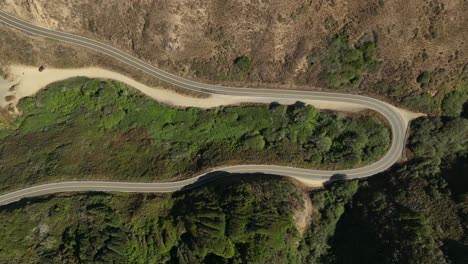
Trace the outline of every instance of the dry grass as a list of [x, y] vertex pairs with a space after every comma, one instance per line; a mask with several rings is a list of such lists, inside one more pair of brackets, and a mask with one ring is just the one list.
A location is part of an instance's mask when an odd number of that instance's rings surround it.
[[162, 87], [173, 90], [179, 93], [190, 96], [200, 98], [208, 97], [209, 95], [180, 88], [170, 84], [161, 81], [129, 66], [119, 61], [94, 51], [70, 44], [33, 36], [7, 27], [0, 23], [0, 34], [2, 37], [0, 40], [0, 62], [3, 66], [0, 70], [0, 75], [8, 80], [8, 74], [7, 65], [16, 64], [35, 66], [46, 65], [50, 67], [63, 68], [98, 67], [117, 72], [129, 77], [135, 79], [148, 86], [153, 87]]
[[[105, 0], [99, 2], [88, 0], [66, 1], [49, 0], [25, 1], [5, 0], [0, 3], [2, 9], [14, 15], [45, 27], [71, 32], [99, 40], [123, 50], [163, 69], [184, 77], [224, 85], [292, 89], [317, 90], [325, 85], [319, 75], [323, 66], [320, 61], [313, 64], [308, 63], [312, 56], [324, 57], [327, 53], [327, 44], [331, 37], [340, 32], [348, 35], [351, 46], [365, 34], [375, 35], [377, 47], [377, 57], [382, 63], [378, 69], [364, 74], [361, 85], [350, 92], [367, 94], [397, 104], [412, 92], [436, 94], [441, 91], [450, 90], [464, 76], [468, 75], [464, 69], [468, 60], [468, 32], [464, 27], [468, 22], [468, 5], [466, 1], [444, 1], [436, 0], [396, 1], [294, 0], [290, 1], [272, 0], [267, 2], [230, 0], [221, 2], [212, 0], [191, 1], [187, 0], [137, 0], [132, 2]], [[120, 64], [90, 52], [66, 45], [60, 45], [61, 49], [51, 52], [65, 57], [60, 61], [54, 61], [55, 65], [96, 65], [130, 74], [137, 79], [152, 83], [158, 83]], [[253, 70], [248, 74], [240, 74], [234, 63], [235, 57], [246, 55], [253, 61]], [[421, 88], [415, 80], [423, 71], [437, 72], [434, 82], [428, 88]], [[37, 47], [21, 45], [29, 54], [24, 60], [29, 64], [40, 62], [31, 58], [39, 56]], [[53, 47], [60, 46], [54, 42]]]

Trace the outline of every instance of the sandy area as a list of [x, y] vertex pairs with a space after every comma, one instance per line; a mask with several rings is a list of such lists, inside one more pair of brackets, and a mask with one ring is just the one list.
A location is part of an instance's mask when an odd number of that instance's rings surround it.
[[[7, 81], [3, 80], [0, 83], [0, 107], [4, 107], [10, 105], [14, 107], [20, 98], [33, 95], [50, 83], [78, 76], [83, 76], [93, 78], [113, 79], [127, 84], [137, 89], [143, 93], [160, 102], [175, 106], [209, 108], [224, 105], [230, 105], [242, 103], [265, 103], [276, 102], [286, 104], [292, 104], [297, 100], [284, 99], [278, 100], [266, 98], [249, 98], [238, 96], [213, 95], [208, 98], [195, 98], [179, 94], [173, 91], [165, 89], [161, 87], [149, 87], [139, 82], [118, 73], [98, 68], [60, 69], [46, 68], [43, 72], [39, 72], [37, 67], [14, 65], [9, 67]], [[359, 105], [348, 103], [337, 103], [309, 100], [303, 100], [308, 103], [320, 109], [326, 109], [356, 112], [365, 109]], [[12, 94], [15, 98], [8, 101], [4, 98]], [[14, 84], [17, 88], [12, 92], [8, 91]]]
[[412, 112], [408, 110], [400, 108], [398, 108], [394, 106], [391, 106], [399, 112], [405, 121], [407, 128], [410, 121], [412, 120], [422, 116], [426, 116], [426, 114], [422, 113], [418, 113]]
[[299, 177], [292, 177], [296, 180], [308, 187], [323, 187], [326, 180], [320, 180], [310, 179]]

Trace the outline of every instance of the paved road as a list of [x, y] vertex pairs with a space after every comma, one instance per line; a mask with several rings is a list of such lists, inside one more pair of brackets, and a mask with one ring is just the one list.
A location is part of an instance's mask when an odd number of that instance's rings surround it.
[[[376, 99], [363, 96], [347, 94], [290, 90], [235, 88], [200, 83], [185, 79], [159, 69], [145, 62], [108, 45], [94, 40], [71, 34], [42, 28], [26, 22], [0, 11], [0, 22], [4, 24], [29, 33], [47, 38], [70, 43], [92, 49], [112, 57], [148, 74], [179, 87], [203, 93], [262, 98], [306, 100], [317, 100], [333, 102], [354, 103], [378, 112], [386, 118], [391, 127], [392, 137], [392, 143], [386, 155], [380, 160], [370, 165], [355, 169], [331, 171], [303, 169], [283, 166], [261, 165], [243, 165], [226, 167], [216, 170], [234, 173], [251, 173], [255, 172], [288, 176], [298, 178], [322, 180], [327, 180], [334, 175], [345, 175], [349, 178], [359, 178], [371, 176], [387, 169], [399, 160], [405, 143], [406, 123], [395, 107]], [[168, 183], [128, 183], [106, 182], [63, 182], [36, 186], [0, 196], [0, 205], [7, 204], [25, 197], [30, 197], [53, 193], [71, 191], [109, 191], [132, 192], [171, 192], [179, 190], [185, 187], [193, 187], [212, 179], [216, 172], [211, 172], [187, 180]]]

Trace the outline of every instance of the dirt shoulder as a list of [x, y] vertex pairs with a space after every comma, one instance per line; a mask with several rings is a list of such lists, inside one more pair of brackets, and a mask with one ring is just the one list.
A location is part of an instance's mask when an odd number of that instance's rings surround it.
[[[196, 98], [177, 93], [169, 89], [165, 89], [161, 86], [151, 87], [119, 73], [99, 68], [94, 67], [74, 69], [68, 69], [46, 68], [43, 72], [39, 72], [38, 68], [29, 66], [13, 65], [8, 68], [7, 73], [7, 81], [1, 82], [0, 95], [0, 106], [5, 107], [9, 105], [14, 107], [21, 98], [33, 95], [50, 83], [74, 77], [80, 76], [94, 78], [110, 79], [122, 82], [137, 89], [143, 93], [160, 102], [174, 106], [181, 107], [189, 107], [210, 108], [225, 105], [235, 105], [243, 103], [267, 103], [276, 102], [284, 104], [292, 104], [297, 100], [286, 99], [276, 100], [278, 99], [233, 96], [217, 95], [212, 95], [207, 98]], [[355, 112], [365, 110], [362, 106], [350, 103], [339, 103], [309, 100], [303, 101], [320, 109], [324, 109]], [[13, 100], [5, 100], [9, 96], [14, 96]]]

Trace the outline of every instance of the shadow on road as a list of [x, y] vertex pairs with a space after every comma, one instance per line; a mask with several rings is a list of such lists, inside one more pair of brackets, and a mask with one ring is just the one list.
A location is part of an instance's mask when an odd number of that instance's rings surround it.
[[331, 176], [329, 180], [328, 180], [323, 184], [325, 187], [331, 184], [336, 182], [340, 182], [349, 180], [349, 177], [345, 174], [335, 174]]
[[228, 185], [237, 183], [240, 181], [245, 181], [257, 179], [266, 180], [279, 179], [285, 176], [278, 175], [259, 173], [232, 173], [224, 171], [215, 171], [199, 177], [197, 181], [191, 184], [184, 187], [175, 193], [179, 193], [199, 187], [207, 183], [210, 183], [216, 185]]
[[181, 188], [178, 192], [189, 190], [210, 182], [213, 182], [222, 178], [229, 178], [233, 176], [233, 174], [225, 171], [213, 171], [215, 172], [210, 172], [204, 175], [199, 177], [194, 183], [187, 185]]
[[[237, 184], [240, 182], [250, 181], [259, 179], [265, 181], [277, 180], [285, 176], [270, 174], [258, 173], [232, 173], [224, 171], [214, 171], [199, 177], [194, 182], [183, 187], [172, 194], [176, 195], [189, 190], [208, 184], [216, 188], [229, 185]], [[86, 196], [99, 195], [112, 195], [112, 192], [94, 191], [80, 191], [76, 192], [71, 192], [51, 194], [35, 197], [24, 198], [19, 201], [13, 202], [10, 204], [0, 206], [0, 211], [9, 211], [24, 207], [29, 204], [45, 202], [54, 197], [69, 197], [80, 193]], [[335, 174], [327, 181], [323, 183], [324, 188], [333, 183], [349, 180], [348, 176], [344, 174]]]

